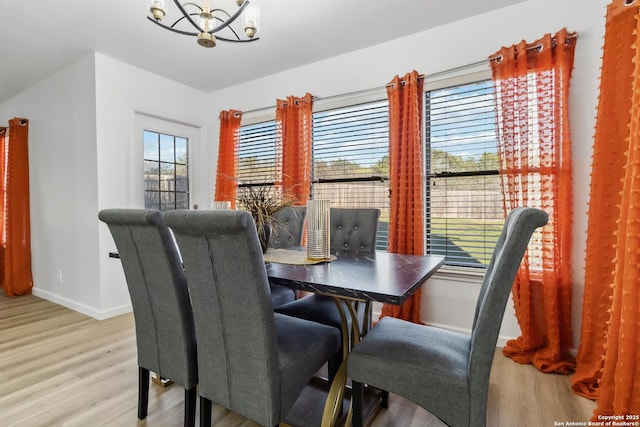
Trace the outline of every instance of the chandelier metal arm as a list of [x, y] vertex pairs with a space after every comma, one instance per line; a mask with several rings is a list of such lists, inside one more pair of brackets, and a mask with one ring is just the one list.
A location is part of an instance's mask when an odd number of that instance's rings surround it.
[[147, 19], [157, 25], [158, 25], [163, 28], [179, 34], [185, 35], [196, 36], [200, 33], [196, 32], [189, 32], [173, 28], [169, 26], [163, 24], [150, 17], [147, 16]]
[[[175, 28], [176, 25], [181, 21], [187, 18], [186, 16], [183, 16], [179, 18], [171, 25], [171, 28]], [[192, 13], [189, 15], [194, 16], [199, 16], [199, 13]], [[197, 28], [201, 31], [203, 30], [199, 27]]]
[[[233, 34], [236, 38], [237, 40], [241, 40], [240, 36], [238, 34], [233, 27], [229, 26], [228, 28]], [[216, 37], [220, 40], [225, 41], [236, 41], [231, 39], [227, 39], [223, 37]], [[223, 19], [216, 16], [213, 18], [222, 23], [224, 23]], [[227, 12], [222, 11], [228, 16], [229, 16]], [[213, 34], [213, 30], [212, 30], [208, 33]]]
[[185, 1], [184, 6], [191, 5], [189, 6], [193, 6], [197, 8], [201, 11], [204, 9], [199, 5], [195, 3], [191, 2], [186, 2]]
[[[174, 0], [174, 3], [187, 20], [193, 25], [196, 30], [198, 30], [198, 33], [202, 31], [199, 25], [193, 20], [189, 14], [179, 2], [178, 0]], [[199, 5], [198, 8], [200, 8]]]
[[216, 35], [216, 39], [220, 41], [230, 42], [239, 43], [246, 43], [253, 42], [259, 40], [259, 37], [256, 37], [252, 39], [231, 39], [223, 37], [217, 36]]
[[[231, 16], [229, 13], [222, 9], [218, 8], [215, 8], [211, 9], [212, 14], [213, 13], [216, 12], [220, 12], [226, 15], [228, 20]], [[225, 21], [221, 18], [215, 18], [222, 22], [224, 22]]]
[[[227, 27], [232, 23], [241, 15], [244, 10], [249, 4], [249, 0], [246, 0], [234, 14], [222, 24], [219, 26], [211, 30], [210, 33], [214, 33], [219, 31]], [[173, 0], [176, 2], [179, 0]], [[217, 37], [221, 40], [223, 39], [221, 38]]]

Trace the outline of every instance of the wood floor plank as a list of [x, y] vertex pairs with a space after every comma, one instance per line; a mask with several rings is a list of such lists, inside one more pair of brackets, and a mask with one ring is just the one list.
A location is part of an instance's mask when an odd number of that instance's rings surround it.
[[[144, 421], [137, 420], [137, 360], [133, 315], [127, 314], [101, 322], [32, 295], [14, 298], [1, 295], [0, 301], [0, 426], [15, 427], [59, 426], [66, 427], [105, 426], [121, 427], [133, 426], [165, 427], [181, 426], [183, 418], [184, 389], [177, 385], [166, 388], [151, 384], [148, 416]], [[587, 421], [592, 414], [595, 404], [570, 392], [569, 376], [542, 374], [529, 365], [520, 365], [504, 357], [497, 348], [491, 375], [487, 416], [487, 425], [493, 427], [519, 426], [544, 427], [553, 426], [555, 421]], [[443, 423], [427, 411], [392, 393], [389, 408], [380, 411], [370, 426], [377, 427], [444, 427]], [[257, 427], [255, 423], [215, 404], [212, 413], [212, 427]], [[317, 410], [308, 406], [301, 410]]]

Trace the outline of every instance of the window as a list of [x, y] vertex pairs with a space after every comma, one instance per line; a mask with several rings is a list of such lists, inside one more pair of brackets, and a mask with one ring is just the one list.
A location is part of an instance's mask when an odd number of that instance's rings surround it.
[[381, 210], [376, 246], [378, 250], [387, 250], [387, 245], [389, 214], [388, 156], [389, 151], [388, 132], [388, 104], [385, 100], [314, 112], [313, 117], [313, 149], [312, 198], [332, 200], [331, 207], [360, 208], [377, 208]]
[[498, 168], [496, 118], [492, 81], [485, 80], [429, 90], [425, 91], [426, 191], [426, 219], [427, 247], [430, 253], [446, 255], [446, 265], [465, 267], [486, 267], [490, 260], [495, 243], [500, 233], [504, 219], [501, 191]]
[[144, 129], [143, 133], [144, 149], [144, 188], [145, 208], [163, 210], [188, 209], [189, 205], [188, 143], [187, 138], [160, 133]]
[[[488, 264], [504, 221], [502, 196], [498, 168], [496, 118], [492, 81], [475, 74], [453, 82], [441, 81], [425, 85], [425, 227], [427, 252], [445, 255], [447, 267], [485, 268]], [[389, 212], [389, 178], [388, 103], [383, 92], [382, 99], [339, 104], [324, 108], [316, 104], [313, 116], [313, 142], [312, 199], [331, 199], [333, 207], [372, 207], [381, 209], [377, 245], [377, 250], [387, 250]], [[243, 186], [273, 185], [275, 173], [275, 120], [244, 124], [240, 131], [239, 168], [240, 191]]]
[[238, 170], [237, 175], [240, 189], [248, 186], [273, 185], [275, 180], [275, 148], [276, 126], [275, 120], [268, 121], [240, 126], [240, 139], [238, 155]]
[[239, 198], [251, 190], [256, 191], [260, 187], [267, 186], [274, 187], [276, 178], [276, 154], [275, 150], [276, 128], [276, 124], [275, 120], [270, 120], [241, 126], [240, 131], [240, 141], [238, 149], [238, 169], [237, 173], [238, 185], [238, 190], [237, 197]]
[[[382, 209], [377, 236], [377, 250], [386, 250], [387, 244], [389, 209], [388, 166], [388, 109], [387, 100], [382, 100], [317, 111], [313, 113], [312, 186], [312, 199], [330, 199], [332, 207], [365, 208], [369, 207]], [[238, 167], [239, 193], [244, 188], [274, 184], [276, 168], [275, 161], [275, 120], [268, 120], [242, 125], [240, 131], [239, 158]]]

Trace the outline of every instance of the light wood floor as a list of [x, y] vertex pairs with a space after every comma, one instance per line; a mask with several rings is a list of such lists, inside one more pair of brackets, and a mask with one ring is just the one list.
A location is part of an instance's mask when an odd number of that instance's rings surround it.
[[[183, 389], [175, 385], [165, 389], [152, 385], [150, 389], [149, 416], [145, 421], [137, 421], [137, 368], [133, 316], [128, 314], [101, 322], [31, 295], [9, 299], [2, 294], [0, 298], [0, 426], [155, 426], [181, 426], [183, 416]], [[571, 394], [568, 377], [540, 373], [530, 366], [519, 365], [502, 356], [498, 349], [492, 369], [487, 425], [491, 427], [514, 426], [550, 427], [559, 422], [588, 420], [595, 406], [593, 402]], [[381, 411], [372, 423], [374, 427], [397, 426], [422, 426], [439, 427], [445, 425], [424, 410], [397, 396], [391, 395], [389, 409]], [[220, 407], [214, 407], [213, 427], [235, 426], [250, 427], [256, 424]]]

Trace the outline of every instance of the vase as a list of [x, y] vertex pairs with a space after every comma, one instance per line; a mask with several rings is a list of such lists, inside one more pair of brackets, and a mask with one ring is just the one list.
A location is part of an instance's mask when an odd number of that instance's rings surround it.
[[316, 200], [307, 201], [307, 258], [314, 260], [325, 260], [330, 259], [330, 200]]

